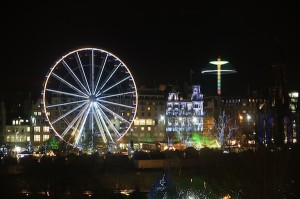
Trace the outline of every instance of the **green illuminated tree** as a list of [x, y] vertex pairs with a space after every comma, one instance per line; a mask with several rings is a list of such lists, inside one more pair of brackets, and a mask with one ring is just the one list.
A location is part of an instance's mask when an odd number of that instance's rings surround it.
[[51, 149], [53, 150], [57, 150], [59, 147], [59, 143], [54, 136], [51, 136], [49, 140], [49, 144]]
[[194, 144], [199, 147], [199, 146], [202, 147], [210, 147], [208, 148], [216, 147], [216, 138], [209, 135], [207, 135], [201, 134], [197, 132], [193, 132], [191, 136], [191, 139]]

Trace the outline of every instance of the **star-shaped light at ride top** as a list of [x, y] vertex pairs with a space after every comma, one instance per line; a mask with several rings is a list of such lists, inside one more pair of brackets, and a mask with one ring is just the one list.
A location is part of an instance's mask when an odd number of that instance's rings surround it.
[[217, 74], [217, 91], [218, 95], [221, 95], [221, 74], [228, 74], [235, 73], [237, 72], [235, 68], [233, 68], [231, 64], [227, 61], [221, 60], [221, 59], [220, 55], [217, 60], [218, 61], [210, 61], [207, 67], [203, 68], [201, 72], [204, 74]]

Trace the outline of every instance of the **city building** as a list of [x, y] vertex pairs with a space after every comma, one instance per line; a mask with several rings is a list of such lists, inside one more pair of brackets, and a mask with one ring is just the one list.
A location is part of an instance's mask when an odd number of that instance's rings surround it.
[[[24, 105], [31, 101], [30, 94], [28, 98], [27, 98], [22, 102], [22, 98], [16, 102], [18, 104], [12, 103], [8, 103], [9, 110], [13, 110], [4, 116], [6, 122], [3, 131], [3, 140], [2, 144], [6, 145], [8, 147], [12, 150], [17, 149], [15, 148], [26, 150], [30, 147], [34, 147], [31, 149], [37, 149], [41, 144], [49, 139], [50, 135], [50, 128], [48, 124], [45, 120], [40, 106], [40, 100], [35, 101], [37, 102], [32, 101], [31, 107], [25, 106]], [[2, 109], [5, 107], [4, 103]]]
[[40, 99], [39, 99], [34, 103], [33, 101], [32, 105], [31, 116], [30, 116], [32, 131], [33, 129], [33, 137], [30, 139], [33, 145], [34, 146], [38, 146], [42, 143], [48, 140], [49, 140], [50, 136], [51, 136], [50, 127], [48, 123], [45, 119], [45, 118], [44, 114], [51, 115], [51, 112], [43, 113], [40, 103]]
[[6, 126], [6, 114], [5, 103], [2, 101], [1, 100], [0, 107], [0, 144], [3, 144], [4, 142], [4, 134]]
[[[256, 147], [260, 144], [265, 145], [281, 143], [286, 144], [295, 144], [299, 142], [299, 93], [295, 91], [288, 93], [288, 97], [284, 99], [287, 106], [280, 118], [276, 113], [273, 97], [260, 95], [255, 91], [247, 98], [216, 96], [206, 96], [201, 93], [199, 85], [188, 85], [182, 90], [172, 87], [168, 88], [165, 84], [158, 87], [152, 88], [140, 87], [138, 90], [139, 96], [137, 112], [133, 124], [126, 134], [119, 142], [120, 146], [126, 148], [130, 142], [136, 150], [142, 148], [148, 144], [152, 143], [151, 147], [157, 150], [157, 145], [168, 143], [172, 133], [178, 135], [178, 139], [172, 141], [186, 141], [183, 136], [180, 138], [181, 133], [192, 132], [196, 132], [204, 135], [215, 136], [216, 132], [214, 124], [215, 117], [216, 119], [222, 110], [232, 119], [232, 122], [236, 122], [239, 128], [228, 141], [229, 145], [238, 143], [245, 147]], [[2, 144], [10, 145], [11, 150], [17, 146], [27, 148], [31, 143], [34, 148], [36, 148], [49, 139], [53, 133], [43, 114], [48, 114], [49, 118], [53, 116], [57, 117], [55, 112], [42, 113], [39, 99], [34, 102], [27, 95], [14, 103], [1, 103], [1, 126]], [[276, 120], [272, 120], [271, 129], [268, 120], [273, 114], [279, 118]], [[276, 130], [277, 126], [275, 122], [279, 122], [282, 126], [282, 130]], [[32, 102], [29, 109], [28, 101]], [[283, 135], [278, 137], [278, 132]], [[283, 140], [276, 141], [279, 137]]]
[[238, 129], [232, 136], [231, 140], [234, 140], [234, 143], [239, 143], [244, 146], [248, 146], [252, 147], [256, 145], [257, 143], [258, 122], [260, 117], [259, 107], [261, 107], [267, 100], [256, 96], [253, 96], [248, 98], [227, 98], [223, 97], [222, 100], [221, 109], [225, 111], [228, 116], [229, 114], [232, 123], [236, 123], [238, 125]]
[[200, 91], [200, 85], [194, 85], [193, 87], [192, 94], [191, 98], [188, 100], [181, 97], [179, 92], [171, 92], [168, 94], [166, 114], [166, 132], [176, 132], [180, 134], [183, 132], [203, 132], [203, 95]]
[[152, 88], [147, 88], [143, 86], [138, 89], [138, 97], [139, 95], [137, 113], [133, 124], [131, 128], [126, 135], [125, 138], [128, 141], [132, 140], [134, 143], [138, 143], [157, 142], [166, 140], [165, 135], [165, 122], [166, 98], [166, 86], [162, 84], [158, 87]]

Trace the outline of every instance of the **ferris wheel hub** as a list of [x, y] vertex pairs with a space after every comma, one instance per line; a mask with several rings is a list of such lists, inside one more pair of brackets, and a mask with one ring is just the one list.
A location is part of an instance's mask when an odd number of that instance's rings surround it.
[[91, 102], [96, 102], [97, 101], [97, 97], [94, 95], [90, 95], [89, 100]]

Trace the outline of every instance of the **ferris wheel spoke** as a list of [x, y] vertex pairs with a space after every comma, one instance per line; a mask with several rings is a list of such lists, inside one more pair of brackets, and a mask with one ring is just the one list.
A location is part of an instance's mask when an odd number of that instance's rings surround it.
[[99, 102], [100, 102], [114, 105], [127, 108], [132, 109], [136, 108], [135, 107], [123, 104], [112, 102], [104, 100], [98, 99], [96, 100]]
[[[68, 125], [67, 127], [61, 135], [62, 138], [64, 138], [67, 133], [68, 133], [71, 128], [75, 129], [73, 128], [75, 127], [73, 127], [76, 121], [78, 121], [81, 116], [82, 118], [82, 116], [87, 108], [88, 108], [89, 104], [86, 104], [84, 108], [80, 110], [80, 111]], [[71, 135], [72, 137], [72, 132]]]
[[82, 103], [83, 102], [87, 102], [87, 100], [79, 100], [81, 101], [76, 101], [72, 102], [62, 103], [53, 105], [49, 105], [46, 107], [50, 108], [60, 106], [64, 106], [72, 104]]
[[86, 93], [89, 93], [87, 89], [86, 89], [82, 83], [73, 71], [68, 65], [65, 61], [66, 60], [62, 60], [62, 63], [69, 72], [73, 78], [74, 78], [77, 83], [82, 89], [86, 91]]
[[107, 143], [107, 141], [104, 131], [103, 127], [100, 120], [99, 121], [99, 117], [96, 112], [95, 107], [94, 108], [93, 114], [97, 125], [102, 138], [104, 143]]
[[98, 85], [102, 76], [105, 65], [108, 57], [108, 55], [107, 53], [105, 57], [102, 61], [101, 66], [100, 65], [101, 70], [99, 70], [96, 80], [97, 81], [96, 84], [95, 89], [93, 94], [95, 94], [96, 90], [97, 92]]
[[94, 93], [94, 88], [95, 90], [94, 86], [95, 86], [94, 82], [95, 84], [94, 79], [94, 68], [95, 70], [94, 65], [94, 51], [92, 48], [91, 53], [92, 53], [90, 58], [91, 60], [91, 65], [90, 63], [91, 71], [91, 78], [90, 76], [91, 80], [90, 83], [91, 81], [91, 88], [93, 95]]
[[69, 96], [73, 96], [87, 99], [89, 97], [85, 96], [79, 95], [71, 93], [61, 91], [57, 90], [50, 89], [46, 89], [46, 91], [50, 91], [49, 92], [61, 94]]
[[131, 92], [126, 92], [115, 94], [108, 94], [104, 96], [97, 96], [97, 95], [95, 96], [99, 99], [109, 98], [119, 96], [124, 96], [130, 94], [135, 94], [135, 91], [129, 91]]
[[81, 60], [79, 56], [78, 52], [76, 52], [76, 56], [75, 56], [78, 67], [79, 65], [81, 75], [85, 84], [85, 86], [88, 90], [88, 93], [91, 94], [91, 93], [88, 83], [86, 75], [83, 68]]
[[84, 111], [81, 115], [80, 113], [80, 116], [76, 122], [76, 125], [74, 126], [72, 126], [72, 130], [69, 137], [68, 142], [71, 143], [72, 143], [72, 145], [76, 146], [76, 139], [80, 134], [80, 130], [79, 128], [81, 127], [79, 127], [82, 122], [83, 118], [83, 116], [85, 112]]
[[122, 63], [119, 63], [119, 65], [115, 67], [115, 68], [110, 74], [101, 86], [99, 90], [103, 90], [102, 89], [111, 78], [115, 73], [119, 67], [120, 67]]
[[[76, 82], [82, 89], [86, 91], [87, 94], [88, 92], [87, 90], [82, 83], [76, 75], [68, 65], [65, 61], [66, 60], [62, 60], [62, 64], [64, 65], [67, 70], [71, 75]], [[61, 79], [63, 79], [62, 77]]]
[[121, 137], [120, 133], [118, 131], [111, 121], [110, 120], [105, 114], [101, 108], [99, 108], [99, 109], [101, 115], [112, 130], [115, 134], [116, 136]]
[[63, 83], [79, 93], [80, 93], [85, 96], [88, 97], [88, 95], [77, 88], [62, 78], [54, 73], [52, 73], [53, 76]]
[[85, 125], [86, 121], [87, 118], [91, 108], [91, 104], [88, 109], [85, 113], [83, 117], [82, 121], [80, 125], [80, 128], [78, 132], [76, 137], [75, 138], [75, 146], [77, 146], [80, 136], [81, 137], [84, 125]]
[[86, 102], [87, 103], [83, 103], [79, 105], [76, 107], [75, 107], [71, 110], [62, 115], [56, 119], [51, 122], [54, 124], [55, 124], [55, 123], [63, 118], [64, 118], [78, 109], [84, 105], [88, 103]]
[[[73, 145], [74, 143], [74, 139], [75, 141], [76, 136], [78, 133], [79, 132], [78, 127], [81, 121], [83, 113], [82, 113], [79, 118], [78, 118], [75, 126], [68, 125], [69, 128], [69, 126], [72, 127], [72, 132], [71, 130], [70, 135], [68, 141], [68, 142], [72, 142]], [[68, 131], [71, 129], [70, 127]], [[73, 139], [73, 143], [72, 141]]]
[[97, 105], [101, 107], [103, 109], [104, 109], [112, 115], [118, 118], [124, 122], [128, 124], [129, 124], [131, 123], [124, 118], [118, 114], [114, 112], [108, 108], [104, 106], [98, 102], [97, 101]]
[[[101, 94], [103, 94], [112, 88], [120, 84], [126, 80], [130, 78], [130, 76], [127, 77], [114, 84], [101, 92]], [[100, 90], [99, 92], [96, 94], [99, 94]]]
[[95, 122], [93, 118], [93, 108], [89, 111], [91, 111], [91, 114], [89, 114], [89, 119], [91, 124], [91, 128], [92, 136], [95, 134], [94, 129], [94, 122]]
[[110, 133], [109, 129], [106, 124], [106, 123], [103, 118], [101, 113], [100, 112], [99, 107], [96, 107], [96, 112], [98, 116], [98, 117], [100, 120], [106, 135], [111, 139], [109, 140], [113, 142], [114, 141]]

